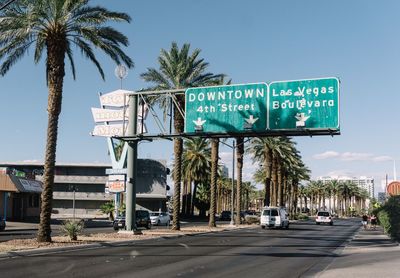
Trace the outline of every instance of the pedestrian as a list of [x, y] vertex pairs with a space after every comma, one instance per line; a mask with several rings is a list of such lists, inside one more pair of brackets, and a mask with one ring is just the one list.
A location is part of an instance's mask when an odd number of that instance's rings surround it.
[[370, 219], [371, 226], [374, 230], [376, 228], [377, 220], [376, 216], [373, 214]]
[[367, 230], [368, 219], [368, 215], [367, 215], [364, 213], [362, 217], [362, 224], [365, 230], [366, 228]]

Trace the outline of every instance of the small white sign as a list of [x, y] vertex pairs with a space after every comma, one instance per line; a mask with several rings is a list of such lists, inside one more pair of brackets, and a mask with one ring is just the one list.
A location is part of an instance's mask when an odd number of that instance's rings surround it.
[[[129, 118], [129, 113], [128, 108], [124, 109], [120, 108], [121, 109], [107, 109], [95, 108], [91, 108], [93, 117], [96, 123], [101, 122], [121, 121], [130, 119]], [[138, 108], [138, 112], [137, 114], [138, 120], [144, 119], [144, 121], [147, 117], [148, 111], [148, 106], [146, 105], [140, 105]], [[124, 115], [125, 112], [125, 117]]]
[[106, 173], [107, 175], [116, 174], [127, 174], [127, 169], [125, 168], [121, 169], [106, 169]]
[[92, 133], [93, 136], [100, 136], [109, 137], [118, 136], [122, 136], [125, 134], [126, 134], [127, 128], [127, 126], [125, 126], [125, 133], [124, 131], [124, 126], [121, 124], [114, 124], [112, 125], [96, 125]]
[[[113, 110], [114, 109], [109, 109], [91, 108], [93, 117], [96, 123], [100, 122], [104, 122], [119, 121], [128, 120], [128, 111], [123, 109]], [[124, 115], [124, 111], [125, 113], [125, 118]]]
[[125, 175], [109, 175], [108, 180], [111, 181], [125, 181]]
[[114, 91], [100, 96], [100, 101], [102, 106], [106, 106], [121, 107], [128, 105], [129, 97], [126, 95], [133, 92], [125, 90], [123, 90], [119, 89], [119, 90]]
[[[124, 126], [123, 124], [102, 125], [96, 125], [91, 135], [94, 136], [101, 136], [105, 137], [122, 136], [127, 135], [128, 127], [128, 123]], [[137, 128], [137, 133], [139, 134], [143, 133], [147, 133], [147, 129], [145, 123], [142, 130], [142, 123], [138, 121]], [[125, 126], [125, 130], [124, 129]]]

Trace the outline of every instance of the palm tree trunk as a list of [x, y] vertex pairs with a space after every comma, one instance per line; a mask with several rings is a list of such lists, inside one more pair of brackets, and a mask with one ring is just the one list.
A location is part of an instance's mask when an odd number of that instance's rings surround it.
[[279, 206], [284, 206], [284, 190], [282, 169], [282, 165], [280, 161], [278, 161], [278, 170], [277, 174], [278, 178], [278, 194]]
[[47, 109], [48, 113], [48, 117], [47, 138], [44, 164], [43, 185], [43, 190], [41, 196], [41, 203], [40, 222], [37, 237], [38, 242], [51, 242], [51, 229], [50, 225], [52, 208], [54, 178], [54, 174], [56, 158], [56, 152], [59, 116], [61, 112], [63, 81], [65, 75], [64, 66], [64, 61], [66, 45], [65, 38], [52, 38], [54, 37], [48, 39], [47, 46], [47, 60], [46, 64], [47, 68], [47, 78], [49, 91], [48, 100], [48, 105]]
[[[175, 138], [174, 141], [174, 188], [173, 211], [173, 217], [172, 230], [180, 230], [180, 225], [179, 214], [181, 205], [180, 201], [181, 195], [182, 166], [183, 138]], [[182, 116], [176, 107], [174, 109], [174, 123], [175, 133], [179, 134], [183, 133], [184, 125], [184, 120]], [[184, 98], [180, 95], [177, 100], [180, 107], [184, 107]]]
[[236, 138], [236, 146], [237, 168], [237, 181], [236, 192], [237, 190], [236, 199], [236, 213], [237, 211], [236, 218], [236, 223], [237, 225], [241, 223], [241, 218], [240, 213], [242, 205], [242, 178], [243, 162], [244, 146], [244, 142], [243, 138]]
[[216, 227], [215, 219], [216, 207], [216, 189], [217, 185], [218, 165], [218, 161], [219, 143], [219, 139], [215, 138], [211, 140], [211, 174], [210, 195], [210, 200], [209, 221], [209, 227]]
[[193, 217], [194, 213], [194, 205], [196, 197], [197, 190], [198, 184], [198, 182], [196, 181], [194, 182], [193, 193], [191, 203], [190, 215], [192, 215]]

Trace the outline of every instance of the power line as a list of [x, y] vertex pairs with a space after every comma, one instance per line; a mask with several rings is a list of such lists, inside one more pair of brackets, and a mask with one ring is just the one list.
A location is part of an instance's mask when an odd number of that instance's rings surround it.
[[5, 3], [5, 4], [0, 7], [0, 11], [4, 9], [11, 4], [17, 0], [9, 0], [9, 1]]

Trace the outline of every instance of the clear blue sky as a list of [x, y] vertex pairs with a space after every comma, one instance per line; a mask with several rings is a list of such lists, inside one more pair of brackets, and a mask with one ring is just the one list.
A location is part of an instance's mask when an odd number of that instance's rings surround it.
[[[157, 67], [157, 58], [161, 48], [169, 49], [173, 40], [180, 45], [188, 41], [195, 48], [202, 49], [201, 56], [210, 63], [209, 71], [216, 73], [225, 73], [236, 83], [249, 83], [337, 76], [341, 81], [341, 125], [342, 135], [333, 137], [302, 137], [296, 139], [304, 160], [311, 170], [313, 177], [330, 174], [360, 176], [373, 176], [378, 184], [388, 174], [393, 177], [393, 160], [400, 158], [399, 117], [400, 89], [398, 83], [400, 76], [400, 1], [345, 0], [333, 1], [236, 1], [232, 0], [174, 1], [138, 1], [121, 0], [117, 1], [91, 1], [113, 10], [127, 12], [133, 19], [132, 24], [119, 24], [114, 26], [129, 36], [130, 46], [126, 50], [137, 65], [129, 73], [123, 87], [132, 91], [147, 86], [138, 76], [149, 67]], [[45, 85], [45, 69], [43, 63], [34, 66], [32, 52], [22, 60], [4, 77], [0, 77], [1, 115], [0, 162], [10, 162], [34, 160], [43, 162], [47, 120], [47, 89]], [[94, 124], [90, 111], [90, 107], [99, 107], [98, 93], [112, 91], [119, 88], [119, 82], [114, 75], [115, 64], [99, 54], [106, 76], [106, 82], [102, 81], [94, 66], [75, 52], [78, 80], [73, 81], [68, 68], [65, 80], [63, 106], [59, 126], [59, 137], [57, 155], [57, 162], [109, 162], [105, 138], [89, 136]], [[172, 160], [172, 144], [164, 142], [140, 144], [139, 156]], [[221, 148], [221, 156], [230, 168], [230, 149]], [[252, 166], [248, 158], [245, 170], [245, 179], [250, 180]]]

